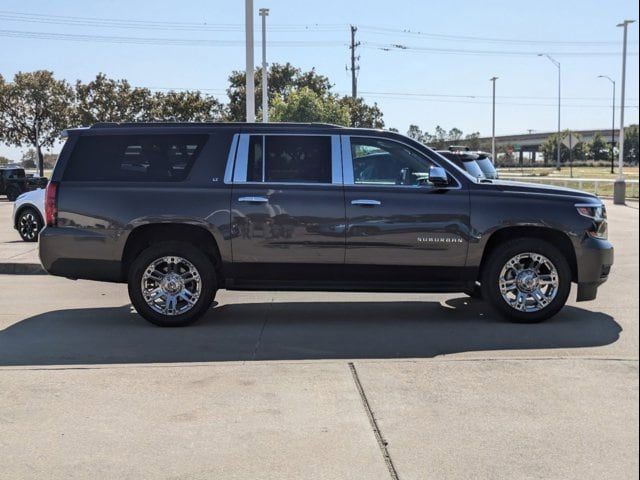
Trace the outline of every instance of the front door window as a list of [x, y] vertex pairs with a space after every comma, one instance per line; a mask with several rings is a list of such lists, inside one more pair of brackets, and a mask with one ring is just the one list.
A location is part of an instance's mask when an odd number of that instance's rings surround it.
[[433, 165], [430, 161], [413, 150], [399, 143], [376, 138], [351, 137], [351, 151], [353, 166], [354, 183], [369, 185], [390, 185], [415, 186], [428, 183], [429, 173], [429, 168]]

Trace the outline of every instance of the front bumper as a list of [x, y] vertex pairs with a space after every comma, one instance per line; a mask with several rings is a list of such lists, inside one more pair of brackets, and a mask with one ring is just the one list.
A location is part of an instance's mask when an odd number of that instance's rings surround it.
[[614, 248], [608, 241], [591, 238], [587, 238], [582, 243], [577, 255], [578, 282], [577, 302], [592, 300], [596, 298], [598, 287], [607, 280], [614, 262]]

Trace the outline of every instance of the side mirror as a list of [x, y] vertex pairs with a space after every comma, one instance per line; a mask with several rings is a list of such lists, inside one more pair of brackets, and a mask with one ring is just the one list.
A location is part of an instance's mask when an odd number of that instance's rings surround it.
[[429, 170], [429, 181], [433, 186], [438, 187], [445, 187], [449, 185], [448, 175], [445, 169], [441, 167], [431, 166]]

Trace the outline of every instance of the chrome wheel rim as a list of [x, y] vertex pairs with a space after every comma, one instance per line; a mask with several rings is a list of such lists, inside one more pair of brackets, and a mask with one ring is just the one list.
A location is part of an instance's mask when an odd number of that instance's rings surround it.
[[187, 260], [178, 256], [165, 256], [152, 261], [143, 273], [141, 284], [142, 294], [145, 301], [152, 310], [163, 315], [172, 316], [180, 315], [192, 309], [197, 302], [201, 295], [202, 283], [200, 275], [195, 266]]
[[546, 257], [538, 253], [526, 252], [512, 257], [502, 268], [499, 279], [499, 286], [502, 297], [507, 304], [516, 310], [528, 313], [540, 311], [550, 304], [556, 296], [559, 288], [559, 276], [555, 265]]
[[35, 239], [39, 231], [38, 221], [34, 214], [30, 212], [22, 215], [19, 220], [19, 231], [22, 237], [31, 240]]

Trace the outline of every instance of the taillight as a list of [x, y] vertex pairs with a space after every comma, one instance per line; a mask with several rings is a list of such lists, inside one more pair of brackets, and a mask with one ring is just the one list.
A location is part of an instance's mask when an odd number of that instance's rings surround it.
[[57, 224], [58, 211], [57, 204], [58, 189], [59, 185], [58, 182], [50, 181], [47, 185], [45, 195], [45, 221], [47, 226], [56, 226]]

